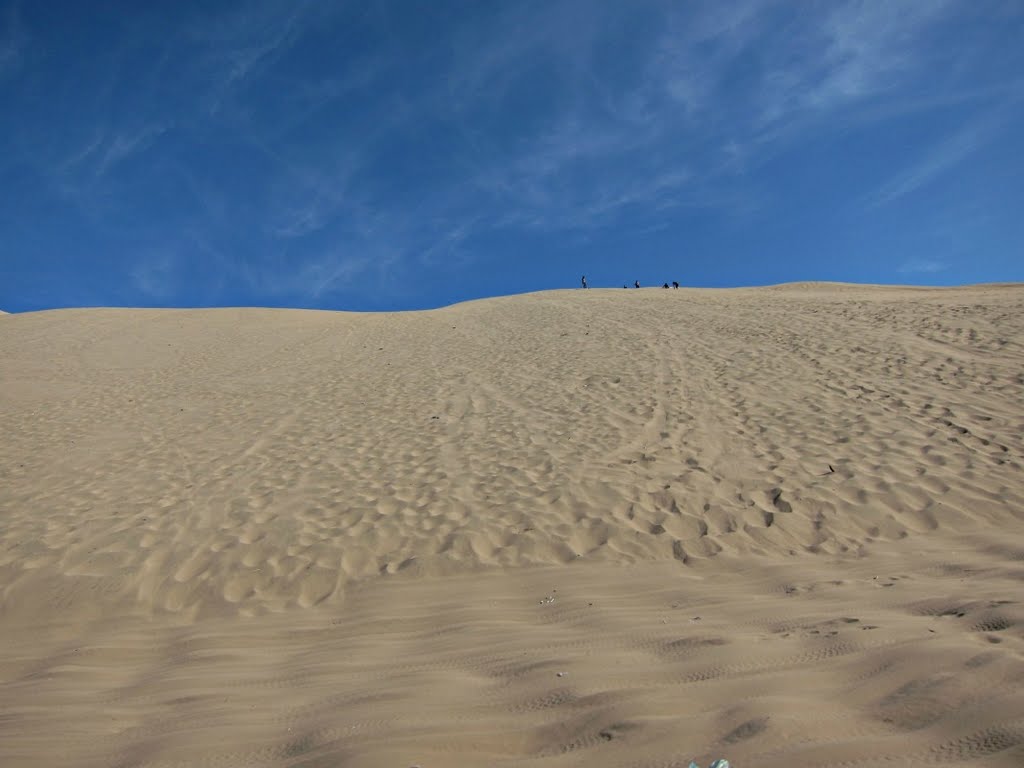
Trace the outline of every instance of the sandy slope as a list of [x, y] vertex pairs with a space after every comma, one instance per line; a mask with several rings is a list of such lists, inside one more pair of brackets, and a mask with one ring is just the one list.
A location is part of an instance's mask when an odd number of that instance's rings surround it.
[[0, 765], [378, 766], [503, 765], [668, 766], [725, 755], [737, 766], [1023, 765], [1024, 738], [1024, 286], [923, 289], [804, 284], [760, 289], [566, 291], [488, 300], [431, 312], [376, 315], [268, 310], [72, 310], [5, 316], [0, 330]]

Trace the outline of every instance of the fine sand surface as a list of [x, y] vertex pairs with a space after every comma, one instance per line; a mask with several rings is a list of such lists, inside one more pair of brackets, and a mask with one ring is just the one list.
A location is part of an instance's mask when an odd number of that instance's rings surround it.
[[680, 766], [726, 756], [736, 768], [783, 766], [1024, 766], [1024, 285], [938, 289], [802, 284], [743, 290], [576, 290], [491, 299], [428, 312], [368, 314], [273, 310], [63, 310], [0, 317], [0, 766], [423, 766]]

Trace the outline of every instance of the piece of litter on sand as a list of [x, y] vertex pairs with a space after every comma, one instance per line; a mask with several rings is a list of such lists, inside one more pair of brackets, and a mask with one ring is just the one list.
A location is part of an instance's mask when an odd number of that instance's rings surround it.
[[555, 674], [557, 674], [557, 677], [561, 677], [559, 678], [566, 676], [566, 673], [564, 672], [559, 672]]
[[[729, 760], [723, 759], [717, 759], [710, 764], [708, 768], [730, 768]], [[691, 762], [689, 768], [701, 768], [698, 764], [694, 762]]]

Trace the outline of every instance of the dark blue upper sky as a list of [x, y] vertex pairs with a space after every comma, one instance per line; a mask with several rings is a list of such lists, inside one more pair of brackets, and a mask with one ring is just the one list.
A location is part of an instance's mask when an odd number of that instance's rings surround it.
[[482, 296], [577, 285], [585, 272], [592, 287], [680, 280], [684, 285], [733, 286], [804, 280], [946, 284], [1024, 280], [1024, 4], [1017, 0], [739, 1], [391, 2], [0, 2], [0, 308], [12, 311], [83, 305], [179, 306], [246, 305], [373, 309], [419, 309]]

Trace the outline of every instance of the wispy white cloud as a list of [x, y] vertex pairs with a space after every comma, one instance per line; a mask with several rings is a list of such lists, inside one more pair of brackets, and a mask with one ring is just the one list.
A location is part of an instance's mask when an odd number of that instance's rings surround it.
[[458, 25], [452, 31], [452, 58], [441, 82], [440, 96], [449, 109], [478, 111], [482, 106], [500, 103], [515, 85], [543, 68], [551, 77], [574, 81], [587, 76], [594, 46], [624, 12], [626, 8], [616, 8], [614, 4], [596, 4], [583, 0], [565, 0], [559, 2], [507, 4], [490, 18], [474, 19], [472, 24]]
[[186, 36], [199, 51], [199, 65], [203, 70], [208, 86], [208, 108], [211, 113], [219, 112], [233, 91], [247, 84], [293, 47], [319, 15], [317, 7], [311, 0], [288, 2], [284, 0], [264, 0], [256, 3], [244, 3], [220, 14], [204, 16], [201, 21], [186, 30]]
[[928, 62], [928, 50], [921, 44], [930, 24], [943, 18], [951, 5], [950, 0], [933, 0], [923, 3], [899, 3], [867, 2], [861, 1], [839, 4], [825, 19], [821, 29], [826, 42], [821, 57], [823, 67], [817, 81], [811, 83], [803, 101], [812, 107], [827, 109], [900, 87], [902, 78], [920, 71]]
[[472, 257], [465, 247], [467, 242], [487, 224], [480, 215], [446, 223], [435, 236], [427, 241], [418, 254], [417, 259], [419, 263], [429, 266], [461, 267], [472, 261]]
[[369, 91], [375, 83], [387, 70], [387, 63], [381, 55], [373, 54], [350, 63], [342, 73], [329, 75], [313, 80], [305, 79], [290, 83], [287, 89], [279, 94], [285, 105], [270, 122], [252, 126], [254, 135], [265, 145], [272, 145], [286, 139], [310, 125], [324, 118], [330, 108], [347, 98], [356, 97]]
[[248, 289], [259, 295], [282, 298], [303, 303], [316, 303], [335, 297], [365, 294], [367, 290], [378, 290], [387, 285], [382, 274], [395, 259], [378, 247], [363, 249], [351, 243], [337, 242], [326, 248], [311, 252], [303, 252], [285, 248], [259, 258], [244, 254], [226, 264], [225, 279], [244, 283]]
[[79, 171], [85, 165], [94, 159], [108, 140], [100, 125], [92, 126], [91, 136], [76, 147], [70, 149], [66, 157], [59, 160], [55, 165], [56, 169], [65, 174]]
[[95, 176], [101, 177], [112, 171], [117, 165], [146, 150], [167, 130], [166, 126], [158, 124], [150, 124], [141, 126], [133, 131], [115, 134], [107, 141], [101, 153], [99, 153], [93, 170]]
[[[838, 122], [861, 125], [890, 118], [895, 104], [906, 113], [936, 107], [955, 97], [937, 85], [939, 73], [934, 66], [933, 31], [950, 18], [950, 1], [942, 0], [933, 3], [893, 4], [848, 0], [820, 6], [812, 14], [785, 4], [761, 3], [764, 12], [755, 18], [742, 42], [742, 50], [757, 56], [759, 66], [744, 99], [742, 114], [730, 113], [748, 126], [732, 144], [749, 160], [769, 159], [814, 134], [833, 129]], [[921, 83], [929, 81], [935, 90], [926, 100], [921, 97]], [[714, 104], [729, 104], [729, 94], [718, 92]]]
[[21, 18], [19, 3], [11, 2], [6, 7], [0, 20], [0, 79], [13, 74], [20, 68], [29, 44], [29, 34]]
[[132, 186], [118, 177], [118, 167], [147, 151], [168, 128], [159, 124], [145, 124], [129, 129], [110, 131], [98, 125], [93, 126], [92, 132], [79, 146], [70, 148], [66, 156], [48, 161], [40, 160], [40, 170], [50, 181], [55, 192], [98, 226], [121, 226], [109, 220], [111, 215], [131, 201], [125, 190]]
[[267, 231], [275, 237], [288, 239], [299, 238], [318, 232], [347, 213], [351, 215], [360, 210], [361, 202], [354, 188], [354, 178], [368, 159], [365, 151], [355, 147], [347, 147], [337, 150], [325, 150], [318, 164], [289, 160], [270, 148], [260, 145], [268, 157], [272, 158], [277, 168], [276, 179], [271, 189], [271, 204], [273, 208], [266, 222]]
[[648, 101], [658, 104], [663, 96], [668, 96], [667, 107], [680, 106], [684, 117], [715, 121], [722, 117], [721, 90], [730, 66], [764, 31], [762, 18], [771, 5], [765, 0], [740, 0], [733, 3], [718, 3], [701, 6], [679, 6], [668, 10], [665, 15], [664, 31], [653, 41], [644, 79], [638, 86], [648, 93]]
[[915, 162], [890, 179], [868, 198], [867, 203], [869, 207], [884, 205], [911, 194], [963, 163], [966, 159], [984, 147], [995, 134], [1006, 126], [1000, 112], [993, 112], [981, 118], [972, 120], [955, 132], [933, 145]]
[[929, 259], [912, 259], [902, 264], [897, 270], [901, 273], [909, 274], [918, 273], [935, 273], [947, 270], [951, 267], [948, 263], [941, 261]]
[[179, 257], [164, 247], [154, 248], [132, 253], [131, 275], [136, 289], [150, 299], [164, 300], [175, 295], [179, 288], [177, 276]]
[[[697, 198], [750, 205], [749, 195], [720, 194], [722, 185], [786, 150], [856, 106], [898, 97], [926, 71], [929, 61], [928, 32], [948, 14], [948, 2], [896, 6], [858, 1], [830, 4], [824, 12], [804, 12], [771, 0], [748, 0], [739, 3], [659, 7], [663, 32], [640, 47], [641, 57], [631, 81], [593, 87], [595, 50], [613, 34], [618, 19], [591, 13], [583, 36], [552, 36], [559, 27], [506, 19], [503, 43], [485, 52], [477, 65], [463, 64], [457, 93], [499, 98], [521, 74], [539, 61], [559, 62], [554, 71], [564, 82], [567, 98], [548, 113], [543, 129], [509, 147], [488, 147], [474, 171], [474, 185], [505, 203], [521, 226], [548, 229], [598, 228], [614, 220], [616, 211], [639, 205], [656, 214]], [[737, 84], [736, 71], [746, 66], [749, 82]], [[749, 59], [756, 48], [759, 66], [750, 69]], [[473, 101], [459, 100], [459, 110], [469, 110]]]
[[353, 289], [352, 284], [372, 266], [380, 267], [380, 262], [372, 263], [368, 257], [344, 254], [328, 253], [303, 264], [295, 279], [295, 289], [304, 293], [308, 298], [316, 300], [344, 288]]

